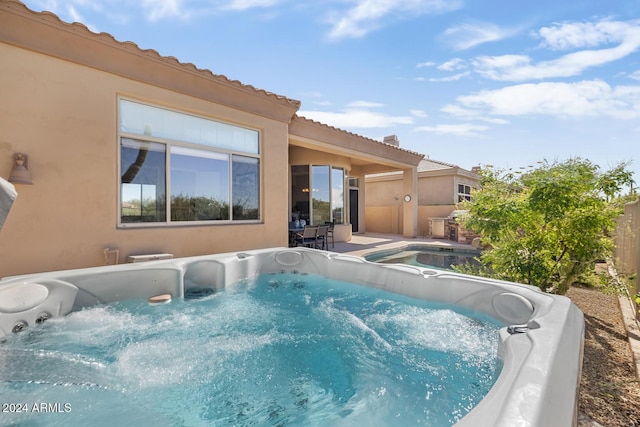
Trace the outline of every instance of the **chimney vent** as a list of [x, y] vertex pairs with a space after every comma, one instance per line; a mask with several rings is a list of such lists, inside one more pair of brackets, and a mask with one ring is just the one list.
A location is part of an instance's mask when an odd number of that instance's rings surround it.
[[399, 141], [397, 136], [395, 135], [388, 135], [390, 136], [385, 136], [383, 142], [394, 146], [399, 146]]

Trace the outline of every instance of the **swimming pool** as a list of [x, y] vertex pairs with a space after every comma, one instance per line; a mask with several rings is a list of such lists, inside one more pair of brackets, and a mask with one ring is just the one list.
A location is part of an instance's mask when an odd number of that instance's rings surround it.
[[465, 264], [478, 264], [476, 257], [480, 256], [480, 251], [447, 247], [438, 247], [430, 245], [409, 245], [401, 247], [373, 252], [365, 255], [364, 258], [368, 261], [379, 263], [412, 265], [420, 267], [433, 268], [445, 270], [452, 270], [453, 266]]
[[[9, 277], [0, 281], [0, 328], [3, 336], [21, 328], [24, 332], [6, 337], [0, 348], [3, 370], [2, 396], [12, 419], [62, 424], [71, 419], [93, 424], [97, 413], [108, 414], [110, 424], [172, 425], [176, 413], [156, 409], [181, 407], [195, 418], [179, 418], [184, 425], [196, 425], [227, 408], [229, 417], [259, 415], [258, 425], [292, 424], [349, 425], [355, 420], [387, 426], [389, 418], [406, 412], [426, 424], [432, 408], [427, 395], [437, 400], [440, 383], [415, 372], [415, 365], [441, 379], [444, 366], [436, 364], [428, 346], [437, 341], [426, 327], [445, 310], [441, 329], [450, 335], [444, 340], [460, 358], [451, 365], [458, 366], [467, 359], [485, 375], [465, 374], [476, 381], [461, 384], [458, 392], [467, 405], [457, 406], [434, 424], [463, 426], [572, 425], [575, 416], [583, 334], [582, 313], [566, 298], [544, 294], [531, 287], [415, 267], [374, 264], [357, 257], [306, 249], [276, 249]], [[330, 339], [349, 331], [348, 343], [361, 342], [365, 347], [343, 349], [346, 343], [316, 345], [323, 330]], [[109, 351], [81, 354], [73, 345], [86, 346], [102, 334], [106, 334]], [[316, 320], [284, 330], [288, 318], [314, 319], [313, 313], [336, 323], [318, 329]], [[414, 368], [385, 375], [386, 366], [405, 357]], [[184, 324], [196, 334], [195, 338], [180, 332], [162, 339], [159, 332]], [[148, 297], [169, 293], [173, 299], [169, 304], [149, 306]], [[372, 364], [362, 371], [350, 368], [350, 356], [367, 354], [368, 349], [375, 350], [354, 366]], [[300, 408], [314, 403], [329, 411], [313, 417]], [[288, 314], [291, 296], [308, 313]], [[225, 313], [214, 305], [232, 304], [235, 297], [244, 303]], [[398, 384], [414, 382], [420, 391], [399, 391]], [[119, 370], [126, 373], [128, 383], [112, 386]], [[489, 346], [479, 350], [471, 345], [473, 334]], [[158, 392], [157, 385], [167, 382], [178, 387]], [[257, 358], [252, 349], [263, 347], [271, 350]], [[34, 412], [33, 405], [44, 403], [48, 413]], [[365, 298], [350, 283], [365, 285]], [[61, 350], [49, 346], [71, 346], [60, 360]], [[154, 391], [148, 401], [135, 392]], [[28, 413], [16, 413], [21, 403], [27, 404]], [[195, 384], [195, 389], [180, 389], [182, 382]], [[266, 309], [265, 322], [253, 322]], [[289, 351], [276, 350], [274, 343], [282, 343]], [[389, 359], [376, 359], [386, 351], [393, 356]], [[281, 397], [261, 397], [258, 390], [268, 390], [268, 395]], [[478, 361], [478, 353], [496, 356]], [[295, 375], [287, 377], [288, 368], [296, 366]], [[320, 286], [308, 280], [320, 276]], [[216, 375], [222, 382], [210, 388]], [[151, 333], [149, 338], [140, 339], [142, 331]], [[242, 357], [240, 347], [251, 350]], [[198, 341], [202, 335], [215, 341]], [[182, 399], [186, 393], [197, 400]], [[387, 307], [378, 313], [373, 306]], [[207, 363], [198, 362], [202, 353]], [[30, 359], [35, 366], [23, 366]], [[464, 329], [471, 324], [480, 329]]]

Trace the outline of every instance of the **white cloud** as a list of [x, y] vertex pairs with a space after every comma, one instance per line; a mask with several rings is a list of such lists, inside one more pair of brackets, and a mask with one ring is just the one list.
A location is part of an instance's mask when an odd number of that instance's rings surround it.
[[298, 115], [338, 128], [347, 129], [385, 128], [400, 125], [414, 124], [414, 117], [410, 116], [394, 116], [379, 112], [370, 111], [366, 108], [374, 107], [375, 108], [383, 106], [382, 104], [359, 101], [349, 103], [349, 106], [341, 111], [299, 111]]
[[356, 5], [350, 9], [343, 12], [330, 11], [329, 21], [332, 26], [328, 38], [335, 40], [346, 38], [361, 38], [370, 32], [382, 27], [390, 21], [396, 21], [402, 19], [412, 18], [429, 13], [440, 13], [459, 9], [463, 4], [462, 0], [356, 0]]
[[69, 5], [67, 11], [68, 9], [68, 12], [74, 22], [84, 22], [84, 20], [79, 12], [78, 13], [76, 9], [73, 5]]
[[604, 65], [624, 58], [640, 49], [640, 21], [622, 22], [601, 21], [595, 24], [566, 24], [541, 30], [541, 34], [545, 40], [544, 44], [554, 49], [565, 49], [571, 47], [590, 47], [606, 43], [618, 42], [616, 46], [608, 48], [576, 51], [551, 60], [535, 63], [529, 56], [521, 55], [481, 56], [474, 59], [472, 63], [476, 72], [488, 79], [503, 81], [515, 81], [536, 80], [561, 77], [569, 77], [578, 75], [589, 68]]
[[242, 11], [253, 8], [266, 8], [274, 6], [278, 4], [281, 0], [234, 0], [225, 8], [229, 9]]
[[[466, 61], [460, 58], [454, 58], [441, 64], [436, 67], [438, 70], [445, 71], [455, 71], [464, 69], [468, 67]], [[443, 77], [435, 77], [429, 78], [429, 82], [447, 82], [456, 81], [468, 76], [471, 72], [467, 71], [460, 73]]]
[[467, 67], [466, 63], [463, 59], [459, 58], [455, 58], [441, 64], [441, 65], [437, 66], [437, 69], [445, 71], [451, 71], [463, 69]]
[[492, 124], [503, 125], [510, 124], [510, 121], [509, 121], [505, 119], [488, 117], [478, 117], [477, 120], [488, 123]]
[[416, 66], [417, 68], [432, 67], [436, 65], [436, 63], [431, 61], [427, 61], [427, 62], [418, 63]]
[[427, 113], [425, 111], [421, 110], [410, 110], [410, 112], [413, 116], [421, 118], [427, 117]]
[[62, 20], [66, 22], [79, 22], [86, 26], [93, 32], [98, 33], [97, 27], [86, 20], [80, 10], [88, 8], [94, 11], [104, 12], [101, 4], [97, 2], [96, 3], [86, 0], [69, 0], [65, 1], [51, 0], [34, 1], [35, 8], [32, 6], [28, 8], [36, 10], [39, 9], [51, 12], [58, 16]]
[[244, 11], [254, 8], [268, 8], [279, 4], [283, 0], [233, 0], [229, 2], [220, 2], [216, 1], [208, 2], [188, 0], [143, 0], [137, 3], [126, 0], [110, 0], [109, 2], [92, 0], [67, 0], [63, 2], [56, 0], [43, 0], [39, 2], [43, 9], [55, 13], [63, 19], [86, 23], [82, 18], [80, 11], [88, 9], [99, 12], [112, 21], [121, 24], [129, 23], [133, 16], [141, 11], [147, 20], [154, 22], [166, 19], [174, 19], [187, 20], [195, 16], [214, 13], [220, 10]]
[[493, 117], [485, 115], [485, 111], [471, 109], [460, 106], [461, 105], [448, 104], [441, 108], [442, 112], [449, 114], [459, 119], [466, 120], [470, 120], [479, 121], [492, 124], [503, 125], [511, 123], [507, 119]]
[[456, 50], [466, 50], [485, 43], [499, 41], [512, 35], [517, 31], [513, 30], [503, 29], [493, 24], [484, 23], [472, 24], [468, 23], [449, 28], [445, 31], [442, 38]]
[[459, 117], [474, 118], [478, 116], [479, 112], [475, 110], [463, 107], [460, 105], [450, 104], [445, 106], [440, 110], [446, 113]]
[[430, 78], [429, 81], [432, 82], [445, 82], [456, 81], [461, 79], [471, 74], [472, 73], [468, 71], [466, 72], [460, 73], [453, 75], [445, 77], [437, 78]]
[[[605, 82], [597, 80], [572, 83], [546, 82], [535, 84], [524, 84], [506, 87], [498, 90], [484, 91], [471, 95], [457, 97], [457, 105], [461, 111], [474, 112], [479, 115], [499, 115], [503, 116], [538, 115], [548, 115], [566, 117], [589, 117], [600, 116], [627, 119], [640, 118], [640, 86], [620, 86], [613, 88]], [[448, 111], [454, 113], [456, 106], [448, 106]]]
[[417, 127], [413, 130], [417, 131], [433, 133], [441, 135], [448, 135], [472, 137], [481, 136], [483, 132], [489, 129], [488, 126], [472, 124], [468, 123], [462, 124], [442, 124], [434, 126], [425, 126]]
[[359, 100], [358, 101], [354, 101], [348, 104], [348, 107], [356, 109], [361, 108], [365, 109], [368, 108], [377, 108], [382, 107], [385, 105], [380, 103], [367, 101]]
[[627, 31], [635, 25], [632, 23], [628, 23], [605, 20], [597, 22], [561, 23], [557, 23], [549, 27], [544, 27], [539, 30], [538, 34], [543, 40], [542, 46], [560, 50], [564, 50], [574, 48], [579, 48], [594, 47], [605, 44], [620, 42], [625, 40]]
[[640, 70], [638, 70], [634, 72], [629, 74], [628, 77], [634, 80], [639, 80], [640, 82]]
[[331, 102], [325, 99], [323, 94], [321, 92], [317, 91], [309, 91], [307, 92], [303, 92], [298, 95], [302, 98], [299, 99], [303, 99], [310, 98], [312, 103], [315, 105], [323, 106], [326, 107], [331, 105]]
[[153, 22], [165, 18], [172, 18], [174, 17], [182, 19], [187, 19], [191, 15], [190, 11], [183, 8], [183, 0], [143, 0], [142, 5], [147, 14], [147, 19]]

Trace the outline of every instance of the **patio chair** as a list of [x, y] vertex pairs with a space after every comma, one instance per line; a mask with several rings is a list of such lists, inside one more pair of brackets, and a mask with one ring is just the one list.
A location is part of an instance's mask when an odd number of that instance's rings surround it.
[[331, 221], [332, 222], [329, 222], [328, 221], [324, 223], [329, 226], [329, 228], [327, 234], [327, 247], [328, 245], [328, 240], [331, 240], [332, 248], [335, 246], [334, 237], [334, 228], [335, 222]]
[[299, 223], [297, 227], [295, 221], [289, 221], [288, 225], [289, 233], [289, 241], [288, 246], [290, 247], [294, 247], [295, 245], [295, 239], [298, 232], [299, 225]]
[[328, 243], [327, 241], [328, 237], [329, 225], [322, 225], [318, 226], [318, 232], [316, 240], [316, 248], [319, 248], [321, 245], [323, 250], [328, 250]]
[[296, 233], [295, 240], [296, 246], [316, 247], [317, 243], [317, 238], [318, 226], [305, 226], [302, 233]]

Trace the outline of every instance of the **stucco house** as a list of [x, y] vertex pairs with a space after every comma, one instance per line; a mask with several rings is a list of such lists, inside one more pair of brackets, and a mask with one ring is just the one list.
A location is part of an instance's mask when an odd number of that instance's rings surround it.
[[312, 223], [336, 221], [336, 240], [349, 240], [354, 229], [361, 232], [370, 228], [365, 213], [364, 176], [374, 173], [399, 172], [398, 191], [410, 197], [400, 219], [405, 237], [417, 236], [417, 168], [423, 155], [297, 116], [301, 102], [248, 85], [137, 46], [131, 42], [119, 42], [107, 33], [94, 34], [85, 25], [63, 23], [55, 14], [34, 12], [17, 0], [0, 0], [0, 111], [0, 176], [9, 177], [18, 153], [23, 153], [33, 185], [15, 183], [18, 195], [0, 233], [0, 276], [125, 262], [130, 255], [167, 253], [177, 257], [288, 245], [288, 224], [294, 215], [306, 214]]
[[[456, 165], [424, 157], [417, 166], [418, 184], [417, 199], [418, 207], [418, 236], [442, 238], [464, 242], [474, 237], [458, 227], [454, 218], [459, 208], [459, 203], [465, 200], [471, 200], [472, 189], [480, 187], [480, 177], [476, 168], [470, 171]], [[407, 206], [402, 189], [402, 175], [397, 172], [368, 174], [365, 179], [366, 201], [365, 205], [367, 228], [368, 232], [403, 234], [403, 210]], [[394, 135], [384, 139], [391, 144], [398, 144], [398, 140]]]

